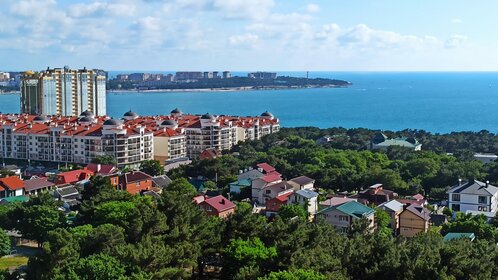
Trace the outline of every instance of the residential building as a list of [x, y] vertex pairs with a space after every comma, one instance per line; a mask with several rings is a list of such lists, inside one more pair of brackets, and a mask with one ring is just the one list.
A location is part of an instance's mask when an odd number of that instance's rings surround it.
[[406, 237], [412, 237], [421, 232], [427, 232], [429, 228], [431, 219], [429, 210], [421, 206], [415, 204], [411, 204], [413, 205], [406, 206], [402, 213], [399, 216], [399, 235]]
[[167, 175], [161, 175], [152, 178], [154, 187], [162, 189], [167, 188], [172, 181]]
[[91, 111], [85, 111], [78, 117], [66, 117], [58, 115], [51, 116], [19, 114], [0, 114], [0, 154], [3, 158], [71, 163], [87, 164], [99, 156], [111, 156], [117, 161], [117, 167], [138, 167], [142, 161], [149, 160], [156, 158], [163, 163], [188, 157], [197, 159], [202, 151], [212, 148], [218, 151], [229, 150], [240, 141], [259, 139], [265, 135], [277, 132], [279, 128], [279, 120], [271, 116], [253, 117], [248, 117], [200, 115], [185, 115], [180, 110], [176, 109], [166, 116], [139, 117], [136, 113], [130, 111], [125, 113], [122, 120], [113, 119], [104, 116], [96, 117]]
[[14, 196], [20, 196], [24, 195], [24, 182], [17, 176], [9, 176], [11, 177], [0, 178], [0, 198], [2, 198]]
[[120, 190], [125, 190], [132, 194], [138, 194], [144, 191], [152, 190], [153, 186], [153, 181], [151, 176], [143, 172], [139, 171], [133, 171], [128, 173], [122, 174], [119, 178], [119, 183], [117, 188]]
[[291, 203], [300, 205], [306, 208], [307, 211], [310, 215], [312, 218], [318, 211], [318, 198], [319, 194], [309, 189], [302, 189], [296, 191], [290, 196], [289, 201]]
[[292, 186], [285, 183], [276, 187], [272, 189], [267, 189], [271, 186], [282, 182], [282, 177], [277, 171], [264, 175], [263, 177], [252, 180], [251, 188], [252, 192], [252, 201], [258, 204], [263, 205], [267, 202], [266, 201], [282, 194], [281, 192], [289, 192], [293, 191]]
[[28, 195], [36, 195], [42, 192], [51, 190], [55, 185], [55, 183], [51, 182], [46, 178], [32, 178], [32, 179], [24, 181], [24, 186], [25, 194]]
[[269, 218], [274, 216], [277, 215], [280, 210], [281, 207], [288, 204], [289, 202], [289, 197], [294, 193], [292, 192], [288, 192], [283, 194], [269, 200], [265, 202], [266, 210], [266, 216]]
[[389, 139], [386, 135], [382, 133], [378, 133], [373, 138], [370, 143], [369, 148], [373, 150], [386, 150], [392, 146], [398, 146], [408, 148], [417, 151], [421, 150], [422, 145], [416, 139], [412, 137], [406, 138], [398, 137], [400, 138]]
[[498, 155], [494, 154], [486, 153], [477, 153], [475, 154], [474, 155], [474, 159], [479, 161], [485, 164], [489, 163], [496, 162], [498, 158]]
[[319, 207], [322, 209], [327, 208], [333, 206], [337, 206], [345, 203], [351, 201], [357, 201], [357, 199], [346, 197], [348, 196], [341, 195], [337, 195], [332, 197], [331, 197], [319, 203]]
[[59, 200], [63, 202], [64, 206], [64, 207], [67, 211], [72, 210], [77, 206], [80, 204], [81, 195], [76, 187], [68, 184], [69, 185], [60, 186], [55, 189], [54, 193], [54, 197]]
[[390, 201], [380, 204], [377, 208], [385, 211], [389, 214], [391, 218], [391, 222], [390, 224], [392, 229], [395, 234], [398, 234], [399, 230], [399, 217], [402, 212], [403, 212], [404, 208], [404, 204], [396, 200], [390, 200]]
[[199, 157], [200, 160], [209, 159], [215, 159], [222, 156], [221, 150], [213, 148], [208, 148], [201, 152], [200, 156]]
[[223, 71], [222, 75], [223, 79], [228, 79], [232, 77], [232, 75], [230, 71]]
[[295, 191], [304, 190], [314, 190], [314, 186], [315, 180], [310, 178], [306, 176], [299, 176], [288, 181], [288, 183], [292, 186]]
[[460, 239], [467, 239], [470, 241], [474, 241], [475, 237], [475, 234], [473, 233], [459, 233], [449, 232], [451, 233], [447, 233], [444, 237], [444, 241], [448, 241]]
[[100, 116], [106, 115], [106, 75], [102, 70], [86, 69], [86, 68], [77, 70], [66, 68], [57, 68], [39, 72], [28, 71], [22, 76], [21, 85], [21, 113], [32, 114], [56, 115], [71, 116], [78, 116], [85, 111], [90, 111]]
[[248, 73], [248, 77], [250, 78], [257, 79], [276, 79], [277, 75], [277, 73], [271, 72], [251, 72], [253, 73]]
[[176, 72], [175, 76], [175, 80], [178, 81], [196, 81], [204, 78], [204, 72], [194, 71], [192, 72]]
[[78, 169], [80, 170], [75, 170], [64, 172], [59, 173], [54, 176], [53, 182], [57, 185], [61, 185], [74, 184], [81, 181], [89, 179], [94, 174], [92, 171], [84, 169]]
[[394, 192], [390, 190], [384, 189], [382, 184], [375, 184], [362, 191], [361, 191], [355, 196], [352, 197], [358, 199], [358, 201], [378, 205], [391, 200], [397, 197], [397, 193]]
[[221, 195], [216, 196], [208, 198], [204, 198], [200, 203], [198, 203], [199, 207], [204, 210], [207, 215], [212, 216], [216, 216], [221, 218], [225, 218], [234, 213], [236, 209], [236, 205], [232, 202], [226, 198]]
[[343, 204], [337, 206], [333, 206], [326, 208], [322, 210], [317, 213], [318, 217], [324, 219], [328, 223], [341, 232], [345, 233], [349, 231], [354, 221], [360, 219], [365, 219], [368, 223], [370, 229], [373, 230], [375, 227], [374, 220], [374, 216], [375, 210], [358, 202], [354, 201], [350, 201]]
[[496, 213], [498, 209], [498, 187], [491, 185], [488, 181], [482, 182], [474, 179], [470, 179], [466, 182], [462, 182], [461, 179], [458, 184], [452, 187], [448, 192], [448, 207], [455, 211], [465, 212], [469, 210], [483, 212], [489, 212]]

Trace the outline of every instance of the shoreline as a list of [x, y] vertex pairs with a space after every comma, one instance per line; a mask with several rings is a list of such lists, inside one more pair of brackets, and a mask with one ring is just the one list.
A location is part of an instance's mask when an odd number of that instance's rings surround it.
[[276, 86], [264, 87], [254, 87], [250, 86], [246, 87], [239, 87], [217, 88], [207, 88], [185, 89], [130, 89], [108, 89], [106, 93], [145, 93], [152, 92], [150, 93], [159, 92], [226, 92], [249, 91], [259, 91], [282, 90], [307, 89], [330, 88], [347, 88], [353, 84], [350, 84], [346, 86], [332, 85], [327, 85], [323, 86], [319, 85], [313, 86], [290, 86], [292, 87], [284, 86], [280, 87]]

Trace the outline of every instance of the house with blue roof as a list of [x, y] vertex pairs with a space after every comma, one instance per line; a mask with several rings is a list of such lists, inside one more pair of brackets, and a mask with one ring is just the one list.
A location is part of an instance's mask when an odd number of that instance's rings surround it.
[[351, 201], [338, 205], [329, 207], [322, 210], [317, 213], [318, 218], [322, 218], [328, 223], [341, 232], [345, 233], [349, 231], [352, 225], [355, 220], [363, 219], [368, 220], [369, 226], [372, 230], [375, 228], [374, 217], [375, 210], [356, 201]]
[[296, 191], [289, 197], [289, 202], [293, 204], [298, 204], [306, 207], [306, 208], [308, 212], [312, 217], [317, 213], [318, 209], [318, 198], [319, 194], [318, 193], [308, 189], [304, 189]]
[[471, 241], [473, 241], [475, 238], [475, 234], [473, 233], [457, 233], [449, 232], [451, 233], [447, 233], [444, 237], [444, 241], [448, 241], [462, 239], [467, 239]]

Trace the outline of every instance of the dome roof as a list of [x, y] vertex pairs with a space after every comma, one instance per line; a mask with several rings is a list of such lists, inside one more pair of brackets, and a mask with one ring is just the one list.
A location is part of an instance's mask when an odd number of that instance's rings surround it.
[[178, 108], [176, 108], [172, 110], [171, 113], [172, 114], [183, 114], [183, 112]]
[[117, 120], [113, 119], [109, 119], [107, 120], [102, 124], [106, 126], [108, 125], [111, 126], [116, 126], [122, 124]]
[[33, 121], [40, 122], [46, 122], [50, 120], [45, 116], [41, 115], [37, 115], [39, 116], [34, 117]]
[[273, 119], [274, 115], [273, 114], [267, 111], [266, 111], [260, 115], [263, 117], [272, 117]]
[[93, 118], [94, 116], [93, 112], [92, 112], [88, 110], [85, 111], [80, 114], [80, 117], [88, 117]]
[[163, 126], [177, 126], [177, 122], [173, 120], [171, 120], [167, 119], [169, 120], [165, 120], [160, 124]]
[[216, 118], [212, 115], [208, 113], [207, 113], [203, 115], [202, 114], [201, 119], [210, 120], [214, 119]]
[[79, 121], [80, 122], [93, 122], [93, 118], [88, 116], [84, 116], [80, 118]]
[[131, 117], [135, 118], [139, 116], [134, 112], [130, 110], [123, 115], [125, 117]]

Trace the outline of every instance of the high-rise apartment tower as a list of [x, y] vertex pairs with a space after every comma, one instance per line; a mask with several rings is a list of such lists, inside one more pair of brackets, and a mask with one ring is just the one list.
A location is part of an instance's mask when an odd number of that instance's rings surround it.
[[106, 115], [106, 76], [104, 71], [100, 70], [86, 69], [78, 69], [60, 68], [49, 69], [39, 72], [28, 71], [24, 72], [21, 81], [21, 113], [34, 114], [74, 116], [78, 116], [85, 111], [90, 111], [99, 116]]

